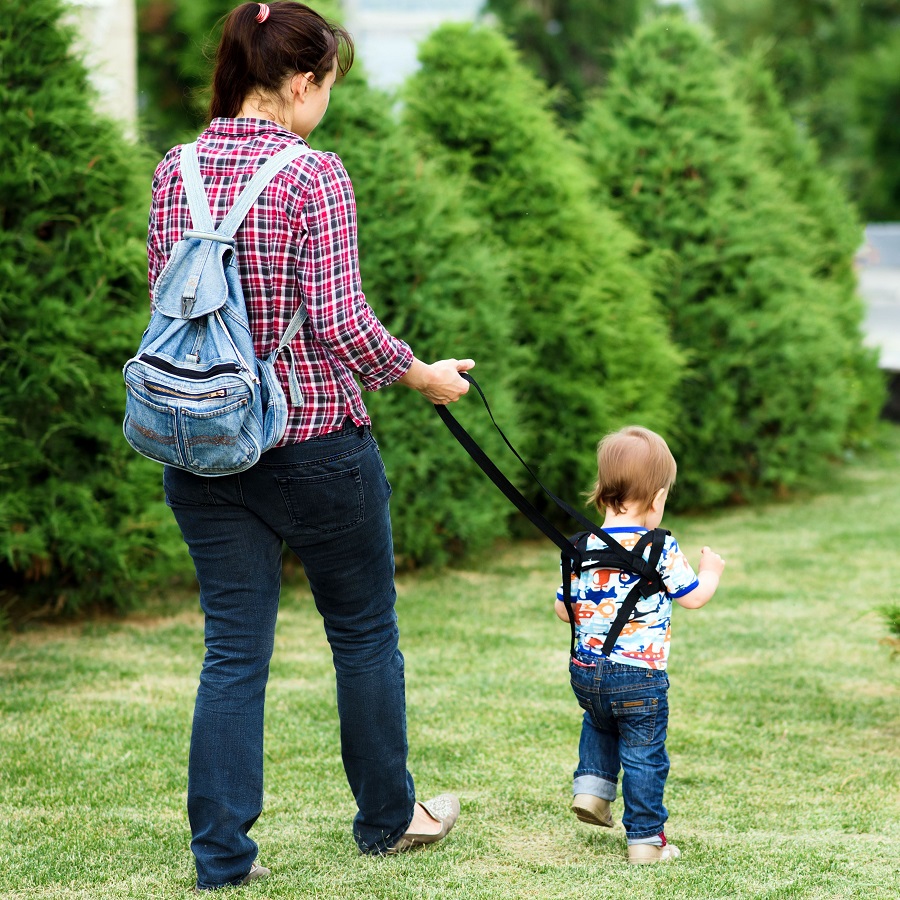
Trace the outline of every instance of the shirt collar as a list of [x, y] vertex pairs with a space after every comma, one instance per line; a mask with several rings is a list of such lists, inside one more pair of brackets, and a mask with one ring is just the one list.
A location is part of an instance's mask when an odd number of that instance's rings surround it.
[[239, 118], [219, 117], [213, 119], [206, 130], [207, 133], [234, 138], [249, 137], [266, 134], [285, 137], [294, 140], [304, 140], [297, 135], [278, 124], [269, 120], [254, 118]]

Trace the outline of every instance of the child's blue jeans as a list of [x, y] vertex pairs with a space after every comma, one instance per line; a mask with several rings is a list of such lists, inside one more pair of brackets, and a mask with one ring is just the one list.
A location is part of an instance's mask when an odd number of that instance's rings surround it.
[[579, 652], [570, 663], [571, 685], [584, 712], [579, 750], [579, 764], [574, 777], [574, 794], [591, 794], [611, 801], [615, 799], [618, 774], [622, 769], [623, 823], [629, 842], [652, 837], [663, 831], [667, 816], [663, 795], [670, 762], [665, 747], [668, 717], [668, 678], [666, 672], [617, 663]]

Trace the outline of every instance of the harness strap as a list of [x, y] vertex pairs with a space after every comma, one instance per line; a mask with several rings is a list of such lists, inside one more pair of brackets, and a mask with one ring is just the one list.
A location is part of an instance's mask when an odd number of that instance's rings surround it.
[[[622, 603], [615, 619], [611, 624], [601, 651], [603, 657], [608, 659], [624, 627], [632, 618], [637, 606], [641, 599], [653, 595], [646, 593], [649, 585], [641, 578], [631, 590]], [[652, 565], [655, 572], [660, 559], [667, 532], [662, 529], [655, 529], [641, 537], [634, 549], [635, 554], [642, 555], [648, 544], [652, 544], [648, 563]]]
[[[444, 406], [435, 404], [436, 410], [453, 435], [490, 479], [513, 504], [547, 537], [557, 545], [564, 557], [574, 565], [574, 570], [580, 573], [581, 554], [568, 538], [538, 511], [518, 490], [506, 477], [465, 429]], [[465, 379], [475, 384], [474, 380], [465, 373], [461, 373]]]
[[[607, 547], [601, 552], [610, 555], [610, 568], [618, 568], [640, 576], [638, 582], [628, 594], [612, 624], [601, 652], [607, 657], [619, 635], [642, 597], [649, 597], [663, 589], [662, 578], [657, 569], [667, 532], [659, 528], [642, 536], [634, 550], [626, 549], [608, 533], [554, 494], [540, 480], [516, 450], [497, 423], [482, 389], [469, 373], [460, 373], [478, 392], [494, 426], [509, 449], [548, 497], [560, 508], [605, 543]], [[532, 505], [506, 477], [444, 405], [435, 404], [435, 409], [452, 434], [495, 485], [539, 530], [560, 548], [563, 597], [569, 618], [571, 635], [570, 654], [574, 657], [577, 633], [572, 597], [572, 576], [581, 573], [586, 551], [586, 532], [584, 548], [578, 545], [583, 542], [569, 539]], [[650, 559], [643, 560], [643, 552], [652, 540]]]
[[574, 659], [577, 640], [577, 628], [572, 597], [572, 585], [573, 571], [571, 562], [564, 554], [561, 558], [561, 568], [563, 583], [563, 598], [567, 613], [570, 627], [570, 657]]
[[[541, 514], [534, 507], [502, 473], [455, 418], [446, 406], [436, 404], [435, 408], [447, 427], [474, 460], [508, 499], [566, 554], [575, 559], [570, 552], [572, 547], [571, 541]], [[603, 540], [611, 552], [615, 553], [623, 563], [621, 567], [652, 579], [655, 573], [643, 560], [639, 559], [599, 526], [558, 497], [545, 486], [516, 450], [497, 423], [481, 388], [470, 374], [463, 372], [460, 376], [470, 382], [479, 394], [495, 428], [507, 446], [537, 484], [555, 504], [585, 528]], [[578, 565], [575, 572], [581, 572]]]

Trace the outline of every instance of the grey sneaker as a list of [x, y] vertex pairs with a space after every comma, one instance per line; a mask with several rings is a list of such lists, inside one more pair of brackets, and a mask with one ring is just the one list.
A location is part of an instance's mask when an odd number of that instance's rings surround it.
[[610, 801], [590, 794], [581, 793], [574, 796], [571, 808], [579, 820], [585, 823], [605, 827], [613, 827], [614, 824], [610, 807]]
[[[240, 881], [238, 886], [242, 886], [254, 880], [265, 878], [272, 873], [269, 869], [260, 865], [254, 861], [250, 870], [244, 878]], [[194, 893], [204, 893], [216, 890], [219, 888], [200, 888], [195, 886]]]

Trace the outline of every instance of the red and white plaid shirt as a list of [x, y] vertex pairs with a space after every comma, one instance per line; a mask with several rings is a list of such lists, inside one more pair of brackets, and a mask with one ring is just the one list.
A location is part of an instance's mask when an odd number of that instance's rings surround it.
[[[290, 163], [266, 188], [236, 233], [238, 266], [257, 357], [266, 358], [274, 349], [303, 297], [310, 316], [291, 344], [304, 403], [299, 407], [290, 406], [287, 354], [280, 354], [275, 366], [289, 403], [289, 418], [282, 446], [338, 430], [348, 417], [359, 425], [370, 423], [354, 372], [367, 390], [376, 390], [399, 379], [412, 365], [413, 355], [408, 345], [389, 334], [364, 299], [358, 265], [356, 207], [350, 178], [336, 154], [315, 151]], [[273, 122], [248, 118], [216, 118], [198, 139], [198, 157], [214, 221], [218, 226], [240, 192], [264, 161], [289, 145], [304, 141]], [[192, 225], [179, 167], [180, 146], [175, 148], [159, 163], [153, 180], [148, 241], [150, 293], [174, 245]]]

